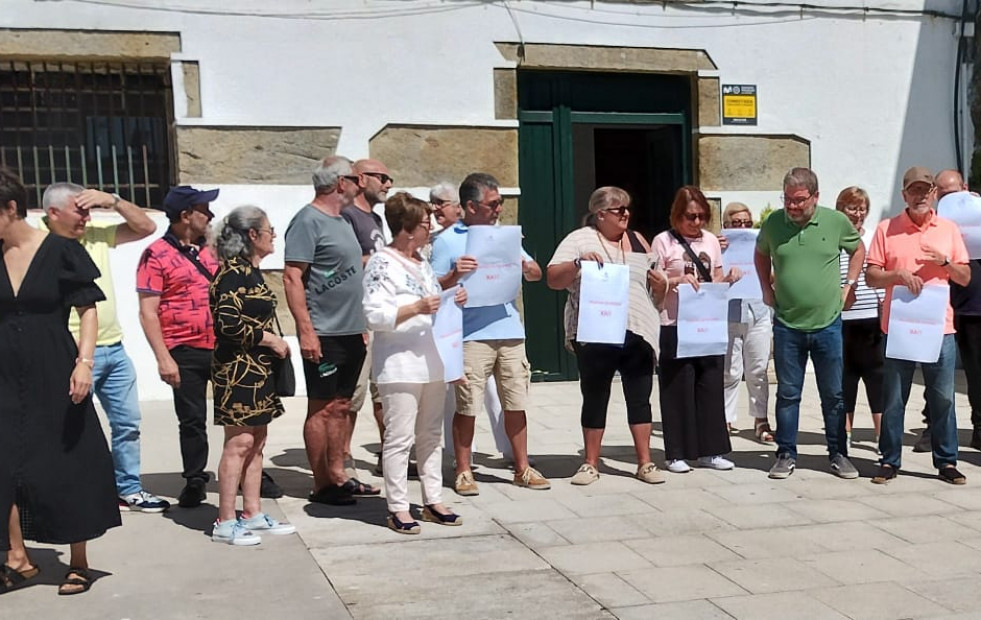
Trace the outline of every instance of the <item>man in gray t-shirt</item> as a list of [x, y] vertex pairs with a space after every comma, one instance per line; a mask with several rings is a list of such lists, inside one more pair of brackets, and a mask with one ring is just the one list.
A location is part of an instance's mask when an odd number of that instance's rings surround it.
[[351, 225], [341, 216], [341, 209], [350, 205], [361, 189], [349, 159], [329, 156], [313, 173], [315, 198], [295, 215], [286, 232], [283, 282], [288, 304], [296, 322], [308, 399], [307, 417], [304, 426], [304, 441], [314, 480], [310, 501], [336, 505], [355, 504], [354, 495], [378, 495], [380, 491], [345, 474], [344, 451], [350, 439], [351, 401], [365, 356], [365, 325], [361, 301], [363, 296], [361, 250]]

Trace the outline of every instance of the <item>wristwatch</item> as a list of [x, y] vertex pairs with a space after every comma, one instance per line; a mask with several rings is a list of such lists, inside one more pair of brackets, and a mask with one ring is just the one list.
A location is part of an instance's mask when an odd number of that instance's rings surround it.
[[846, 280], [845, 283], [846, 286], [853, 287], [857, 284], [857, 280]]
[[944, 258], [944, 262], [939, 266], [945, 267], [950, 264], [950, 260], [949, 258], [945, 256]]
[[576, 269], [581, 269], [581, 259], [578, 257], [573, 260], [574, 266], [575, 264]]
[[111, 208], [116, 209], [119, 205], [119, 204], [122, 199], [120, 195], [116, 193], [112, 193], [110, 194], [114, 199], [114, 201]]

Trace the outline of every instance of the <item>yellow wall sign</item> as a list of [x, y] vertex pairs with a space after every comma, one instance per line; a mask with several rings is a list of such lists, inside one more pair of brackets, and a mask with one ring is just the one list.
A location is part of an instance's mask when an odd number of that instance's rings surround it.
[[757, 125], [757, 90], [755, 85], [722, 85], [722, 108], [724, 125]]

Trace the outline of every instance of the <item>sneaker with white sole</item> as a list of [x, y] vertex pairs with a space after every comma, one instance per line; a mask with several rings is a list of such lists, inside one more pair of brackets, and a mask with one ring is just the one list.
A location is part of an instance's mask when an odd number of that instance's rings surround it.
[[154, 513], [160, 513], [166, 511], [170, 506], [170, 502], [164, 500], [145, 491], [118, 497], [119, 510], [127, 510], [139, 512]]
[[273, 535], [286, 535], [296, 533], [296, 526], [287, 522], [280, 522], [270, 517], [264, 513], [259, 513], [248, 519], [243, 518], [239, 518], [238, 523], [247, 530], [254, 532], [258, 532]]
[[522, 473], [515, 472], [513, 480], [514, 485], [535, 490], [548, 490], [551, 486], [549, 481], [537, 470], [529, 466]]
[[785, 479], [791, 476], [795, 469], [795, 459], [788, 455], [790, 454], [782, 453], [777, 455], [774, 465], [769, 469], [768, 477], [772, 479]]
[[242, 526], [240, 520], [216, 521], [214, 525], [212, 536], [212, 541], [223, 543], [235, 546], [251, 546], [260, 544], [262, 540], [260, 536]]
[[839, 477], [845, 479], [854, 479], [859, 477], [859, 473], [845, 455], [837, 454], [831, 459], [830, 468], [833, 473]]
[[685, 460], [681, 459], [675, 459], [667, 462], [666, 467], [667, 470], [673, 473], [687, 473], [691, 471], [691, 468]]
[[700, 467], [701, 467], [724, 471], [733, 469], [735, 465], [733, 462], [719, 455], [714, 456], [701, 457], [697, 460]]

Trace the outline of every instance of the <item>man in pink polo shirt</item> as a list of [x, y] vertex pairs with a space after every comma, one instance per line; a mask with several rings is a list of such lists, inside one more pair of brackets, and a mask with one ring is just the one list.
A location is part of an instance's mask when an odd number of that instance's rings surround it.
[[[969, 257], [958, 227], [954, 222], [937, 216], [934, 210], [936, 187], [932, 173], [924, 167], [912, 167], [904, 173], [902, 194], [907, 208], [895, 217], [880, 222], [873, 238], [867, 258], [866, 280], [869, 286], [887, 289], [881, 325], [888, 338], [889, 311], [895, 285], [905, 286], [916, 296], [926, 286], [952, 282], [965, 287], [970, 280]], [[958, 447], [954, 400], [954, 374], [956, 354], [952, 308], [948, 300], [943, 340], [939, 359], [933, 363], [921, 363], [932, 434], [933, 461], [941, 480], [954, 484], [964, 484], [967, 478], [956, 469]], [[885, 401], [880, 439], [881, 458], [879, 472], [871, 482], [883, 484], [895, 477], [900, 467], [905, 412], [916, 362], [885, 357], [883, 387]]]

